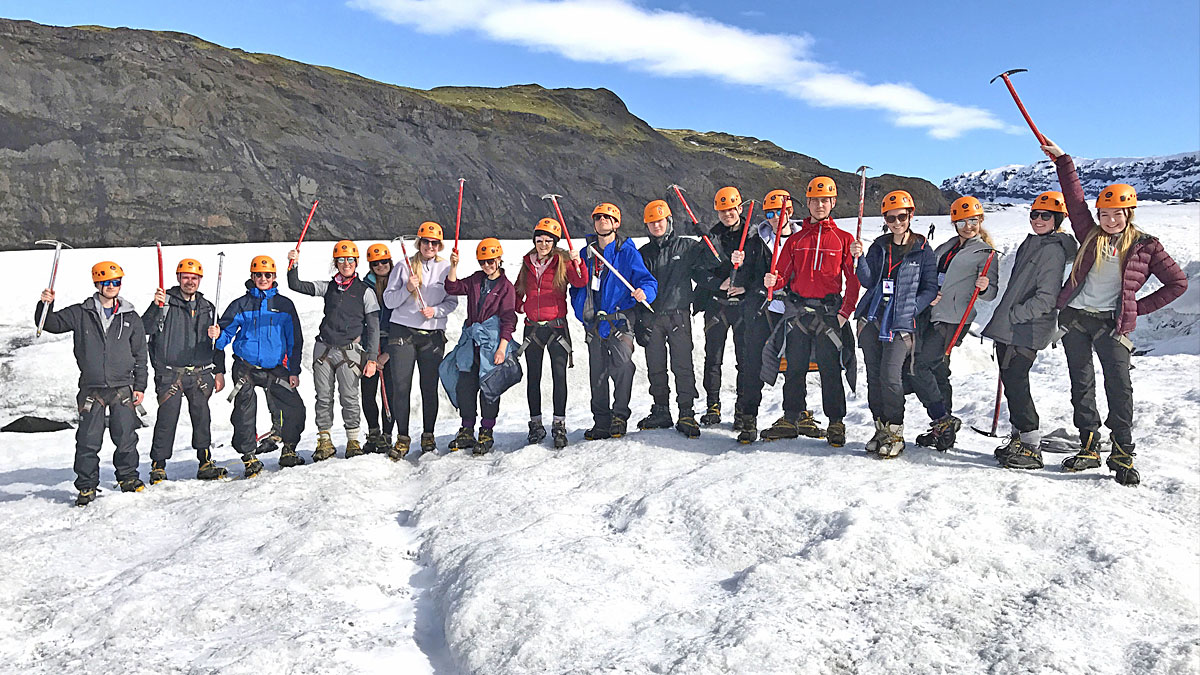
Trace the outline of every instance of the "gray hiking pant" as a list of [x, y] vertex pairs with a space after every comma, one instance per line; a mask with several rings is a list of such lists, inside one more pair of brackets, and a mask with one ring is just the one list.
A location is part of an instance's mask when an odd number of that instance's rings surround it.
[[893, 342], [886, 342], [879, 339], [880, 325], [874, 321], [860, 321], [858, 332], [859, 344], [863, 352], [868, 388], [868, 402], [873, 418], [880, 419], [889, 424], [904, 424], [905, 398], [902, 377], [905, 362], [913, 347], [913, 336], [909, 333], [897, 333]]
[[207, 461], [211, 444], [211, 425], [209, 401], [215, 387], [215, 377], [213, 371], [197, 368], [189, 372], [186, 368], [163, 367], [155, 370], [154, 385], [159, 402], [155, 423], [150, 454], [152, 462], [164, 462], [172, 457], [175, 438], [183, 400], [187, 400], [192, 427], [191, 443], [200, 462]]
[[1061, 340], [1067, 362], [1071, 384], [1071, 401], [1074, 412], [1074, 422], [1082, 437], [1088, 432], [1099, 432], [1101, 419], [1096, 400], [1096, 378], [1092, 353], [1100, 360], [1109, 412], [1104, 424], [1111, 430], [1113, 439], [1123, 446], [1131, 445], [1134, 405], [1131, 378], [1131, 348], [1114, 335], [1116, 320], [1108, 313], [1099, 316], [1068, 307], [1060, 312], [1059, 323], [1068, 330]]
[[[630, 335], [615, 331], [607, 338], [603, 338], [594, 330], [589, 330], [586, 335], [589, 357], [589, 371], [591, 390], [591, 409], [595, 424], [601, 428], [610, 426], [615, 415], [627, 421], [631, 413], [630, 406], [633, 382], [636, 368], [632, 358], [634, 340]], [[612, 392], [610, 400], [610, 379], [612, 383]]]
[[363, 353], [354, 345], [342, 348], [330, 346], [316, 340], [313, 355], [313, 373], [316, 398], [315, 407], [316, 422], [318, 431], [325, 431], [332, 428], [334, 415], [334, 388], [336, 383], [345, 428], [351, 430], [359, 429], [361, 421], [360, 392], [361, 365], [363, 361]]
[[125, 387], [82, 390], [76, 395], [81, 417], [76, 435], [76, 447], [74, 470], [76, 474], [75, 487], [81, 491], [95, 489], [99, 484], [99, 457], [106, 425], [111, 439], [116, 446], [113, 461], [118, 482], [138, 478], [139, 457], [136, 446], [137, 442], [136, 430], [140, 424], [132, 404], [132, 387]]

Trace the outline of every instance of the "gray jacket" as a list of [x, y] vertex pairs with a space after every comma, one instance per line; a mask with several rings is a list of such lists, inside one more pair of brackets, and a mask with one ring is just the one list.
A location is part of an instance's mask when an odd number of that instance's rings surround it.
[[[80, 303], [55, 311], [51, 302], [43, 330], [53, 334], [73, 332], [74, 353], [80, 372], [79, 387], [83, 390], [132, 386], [133, 390], [144, 392], [148, 381], [147, 346], [143, 323], [132, 304], [120, 297], [116, 298], [116, 310], [107, 324], [101, 319], [98, 299], [94, 295]], [[40, 318], [44, 305], [39, 301], [36, 306], [34, 317], [35, 325]]]
[[[967, 241], [953, 257], [940, 286], [941, 298], [931, 311], [931, 321], [957, 325], [961, 321], [975, 290], [975, 284], [994, 249], [978, 236]], [[978, 301], [990, 301], [998, 295], [999, 255], [995, 255], [988, 269], [989, 286], [986, 290], [979, 293]], [[939, 264], [943, 257], [959, 240], [957, 235], [937, 248], [934, 253], [935, 261]], [[976, 307], [972, 307], [971, 313], [965, 324], [969, 327], [977, 311]]]
[[1056, 329], [1057, 313], [1055, 307], [1067, 263], [1074, 258], [1078, 247], [1074, 238], [1066, 232], [1052, 232], [1041, 236], [1030, 233], [1017, 250], [1012, 270], [1004, 293], [994, 311], [992, 318], [982, 332], [984, 336], [999, 343], [1036, 350], [1041, 350], [1048, 346]]

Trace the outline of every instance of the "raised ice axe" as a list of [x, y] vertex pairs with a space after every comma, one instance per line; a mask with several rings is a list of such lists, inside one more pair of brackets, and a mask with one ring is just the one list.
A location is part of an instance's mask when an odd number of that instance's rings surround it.
[[573, 247], [571, 239], [557, 200], [562, 197], [562, 195], [556, 194], [545, 194], [541, 196], [542, 200], [550, 199], [551, 200], [566, 239], [569, 250], [573, 250]]
[[866, 165], [861, 165], [856, 172], [860, 175], [860, 193], [857, 225], [856, 240], [861, 240], [861, 236], [863, 217], [865, 194], [866, 170], [872, 168]]
[[[39, 240], [34, 243], [37, 245], [55, 246], [55, 251], [50, 279], [48, 288], [52, 291], [54, 287], [61, 251], [63, 247], [72, 248], [70, 245], [58, 240]], [[48, 302], [43, 305], [43, 311], [37, 327], [36, 337], [40, 337], [42, 333], [46, 317], [49, 311], [49, 304]]]
[[1029, 115], [1011, 82], [1009, 76], [1012, 74], [1023, 72], [1028, 72], [1027, 69], [1011, 69], [1000, 74], [990, 80], [989, 83], [994, 83], [996, 79], [1003, 79], [1003, 80], [1016, 104], [1030, 128], [1041, 145], [1047, 145], [1048, 141], [1039, 131]]

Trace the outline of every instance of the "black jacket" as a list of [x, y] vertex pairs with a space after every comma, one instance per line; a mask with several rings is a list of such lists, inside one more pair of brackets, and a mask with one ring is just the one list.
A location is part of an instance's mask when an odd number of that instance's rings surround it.
[[[98, 303], [95, 296], [56, 312], [52, 302], [43, 330], [57, 334], [73, 332], [74, 353], [80, 372], [79, 385], [81, 389], [111, 388], [129, 386], [135, 391], [145, 391], [148, 379], [146, 338], [142, 322], [131, 304], [118, 297], [115, 312], [106, 331], [97, 312]], [[35, 325], [40, 319], [44, 304], [38, 301], [34, 317]]]
[[[734, 273], [730, 254], [737, 250], [741, 241], [743, 223], [730, 229], [718, 221], [709, 231], [710, 240], [721, 255], [720, 261], [704, 281], [698, 280], [694, 301], [695, 311], [711, 311], [720, 308], [725, 302], [727, 296], [726, 291], [720, 290], [720, 285]], [[734, 275], [734, 285], [747, 289], [742, 297], [744, 303], [756, 310], [761, 306], [766, 294], [762, 281], [770, 266], [771, 252], [762, 240], [753, 231], [748, 233], [744, 246], [745, 259]], [[707, 246], [701, 242], [701, 246], [707, 251]]]
[[639, 251], [648, 270], [658, 282], [657, 295], [652, 304], [654, 311], [660, 313], [675, 310], [689, 311], [694, 297], [693, 282], [711, 284], [712, 270], [718, 262], [704, 242], [678, 236], [673, 230], [659, 238], [651, 237], [649, 242], [640, 247]]
[[141, 317], [149, 345], [150, 361], [156, 371], [164, 366], [181, 367], [214, 365], [214, 373], [225, 373], [224, 352], [213, 350], [213, 342], [207, 335], [208, 326], [217, 325], [216, 307], [197, 292], [191, 301], [185, 301], [179, 286], [166, 290], [167, 304], [161, 308], [153, 301]]

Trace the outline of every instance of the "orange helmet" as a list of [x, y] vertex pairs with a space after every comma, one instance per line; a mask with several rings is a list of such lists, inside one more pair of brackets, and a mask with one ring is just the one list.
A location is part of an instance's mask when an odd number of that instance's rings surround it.
[[367, 257], [367, 261], [370, 263], [383, 260], [391, 260], [391, 254], [389, 249], [384, 243], [375, 243], [368, 248]]
[[503, 253], [502, 247], [500, 241], [496, 238], [491, 237], [481, 240], [476, 249], [476, 256], [478, 261], [490, 260], [501, 257]]
[[1065, 200], [1063, 194], [1057, 191], [1047, 191], [1040, 194], [1034, 201], [1031, 207], [1032, 210], [1041, 210], [1066, 214]]
[[93, 266], [91, 272], [93, 283], [123, 278], [124, 274], [123, 270], [117, 263], [110, 261], [102, 261]]
[[188, 273], [203, 276], [203, 269], [201, 263], [195, 259], [185, 258], [178, 263], [176, 270], [176, 274]]
[[261, 255], [253, 258], [250, 269], [251, 273], [262, 272], [277, 273], [276, 263], [270, 256]]
[[763, 201], [763, 210], [766, 211], [778, 210], [786, 206], [790, 208], [791, 197], [789, 192], [781, 189], [769, 191]]
[[806, 198], [837, 197], [837, 190], [836, 185], [832, 178], [825, 176], [817, 176], [809, 182], [806, 191]]
[[915, 203], [911, 196], [907, 191], [901, 190], [895, 190], [887, 194], [883, 199], [881, 205], [881, 214], [885, 214], [889, 210], [906, 208], [915, 210]]
[[672, 213], [666, 201], [660, 199], [649, 202], [644, 209], [644, 223], [650, 223], [670, 217]]
[[561, 224], [557, 220], [550, 218], [542, 218], [537, 224], [534, 229], [534, 237], [539, 232], [543, 232], [556, 238], [561, 240], [562, 234]]
[[1131, 186], [1127, 184], [1113, 184], [1101, 191], [1096, 201], [1096, 208], [1134, 208], [1137, 204], [1136, 190]]
[[437, 222], [428, 221], [422, 223], [417, 230], [417, 237], [427, 239], [439, 241], [443, 241], [443, 231], [441, 226]]
[[593, 218], [598, 215], [606, 215], [611, 217], [619, 224], [621, 221], [621, 214], [619, 208], [610, 203], [601, 203], [595, 207], [592, 213]]
[[341, 240], [334, 245], [332, 257], [351, 257], [356, 259], [360, 256], [357, 246], [353, 241], [347, 240]]
[[983, 208], [979, 200], [972, 196], [964, 196], [957, 199], [952, 203], [951, 210], [951, 223], [968, 218], [977, 216], [981, 217], [984, 215]]
[[742, 196], [736, 187], [724, 187], [717, 191], [714, 200], [714, 209], [718, 211], [726, 210], [740, 206], [742, 202]]

